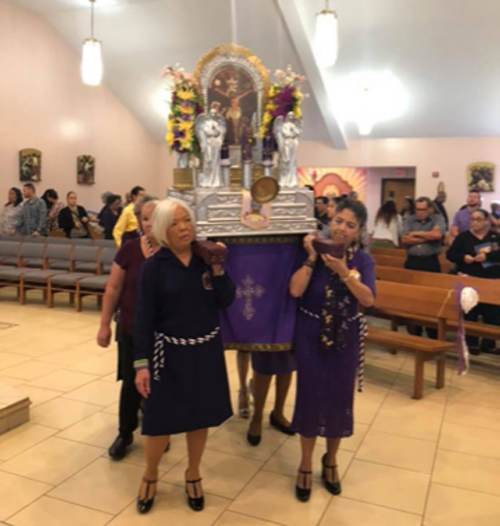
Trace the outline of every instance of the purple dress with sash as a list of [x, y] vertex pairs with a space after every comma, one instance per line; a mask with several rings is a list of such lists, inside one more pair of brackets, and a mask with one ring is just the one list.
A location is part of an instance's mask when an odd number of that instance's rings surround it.
[[[308, 438], [319, 436], [334, 439], [339, 439], [351, 436], [353, 432], [353, 407], [356, 376], [360, 360], [360, 338], [362, 318], [359, 314], [359, 304], [346, 285], [319, 260], [308, 287], [303, 297], [297, 323], [295, 341], [295, 353], [297, 361], [297, 396], [292, 428], [301, 435]], [[361, 273], [362, 282], [375, 292], [375, 263], [371, 256], [359, 249], [348, 258], [347, 266]]]

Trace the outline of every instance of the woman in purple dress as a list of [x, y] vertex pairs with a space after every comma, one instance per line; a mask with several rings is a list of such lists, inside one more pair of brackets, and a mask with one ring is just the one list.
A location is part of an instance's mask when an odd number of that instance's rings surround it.
[[296, 404], [292, 428], [301, 435], [302, 457], [297, 480], [296, 493], [298, 500], [305, 502], [310, 498], [312, 482], [312, 458], [317, 436], [325, 437], [327, 441], [327, 451], [322, 460], [323, 467], [322, 476], [325, 487], [334, 495], [341, 494], [341, 489], [336, 458], [341, 439], [353, 435], [353, 407], [356, 376], [358, 370], [361, 388], [363, 366], [362, 339], [366, 327], [359, 306], [372, 307], [375, 301], [375, 289], [374, 262], [370, 255], [359, 249], [359, 238], [367, 217], [366, 209], [361, 202], [347, 199], [339, 203], [331, 225], [331, 239], [345, 247], [345, 255], [342, 260], [325, 254], [319, 258], [312, 245], [312, 236], [306, 237], [304, 243], [308, 256], [303, 266], [292, 277], [290, 291], [293, 297], [303, 297], [297, 322], [295, 348], [298, 374]]

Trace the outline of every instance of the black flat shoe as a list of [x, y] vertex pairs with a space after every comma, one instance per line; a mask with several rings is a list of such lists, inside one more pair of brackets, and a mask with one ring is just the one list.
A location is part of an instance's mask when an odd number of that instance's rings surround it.
[[247, 436], [247, 440], [250, 445], [254, 447], [256, 447], [260, 444], [261, 440], [261, 435], [251, 435], [248, 431]]
[[[311, 488], [301, 488], [297, 483], [296, 488], [296, 496], [299, 501], [304, 503], [309, 501], [310, 500], [311, 492]], [[308, 471], [299, 471], [299, 475], [302, 475], [304, 485], [307, 485], [307, 476], [312, 475], [312, 472]]]
[[[149, 512], [153, 506], [156, 494], [156, 493], [150, 498], [141, 498], [139, 494], [137, 501], [137, 509], [140, 514], [145, 514]], [[152, 481], [145, 479], [142, 480], [146, 483], [146, 490], [145, 495], [148, 496], [151, 484], [156, 484], [158, 481]]]
[[323, 485], [331, 494], [336, 495], [340, 495], [342, 491], [342, 488], [340, 480], [336, 482], [329, 482], [326, 475], [326, 470], [332, 470], [334, 476], [337, 466], [326, 466], [326, 460], [327, 456], [325, 453], [322, 458], [322, 462], [323, 468], [322, 473]]
[[110, 447], [108, 451], [110, 458], [116, 461], [122, 460], [126, 456], [128, 451], [127, 449], [133, 442], [133, 435], [126, 437], [119, 435], [118, 436]]
[[289, 436], [294, 436], [296, 433], [288, 426], [286, 426], [277, 421], [277, 419], [275, 418], [273, 413], [271, 411], [270, 418], [270, 425], [275, 428], [279, 431]]
[[170, 451], [171, 447], [171, 442], [169, 441], [164, 451], [164, 453], [168, 453]]
[[[202, 511], [204, 508], [204, 504], [205, 504], [203, 495], [199, 496], [198, 495], [196, 484], [200, 483], [202, 480], [201, 478], [193, 481], [186, 480], [186, 492], [188, 504], [191, 509], [196, 512]], [[187, 485], [192, 483], [196, 497], [190, 497]]]

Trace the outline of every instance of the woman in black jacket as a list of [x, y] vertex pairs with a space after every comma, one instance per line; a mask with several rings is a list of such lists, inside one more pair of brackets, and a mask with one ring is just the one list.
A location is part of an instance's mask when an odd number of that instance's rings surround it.
[[81, 206], [77, 205], [77, 193], [70, 191], [67, 195], [67, 207], [62, 209], [59, 215], [59, 226], [65, 232], [67, 237], [72, 238], [89, 238], [90, 236], [88, 228], [89, 219], [86, 210]]
[[[488, 279], [500, 279], [500, 235], [491, 229], [488, 212], [480, 209], [471, 213], [470, 229], [458, 235], [446, 253], [447, 259], [455, 263], [459, 274]], [[466, 320], [477, 321], [480, 315], [484, 323], [494, 325], [500, 325], [500, 310], [497, 306], [480, 303], [465, 316]], [[483, 339], [479, 346], [479, 338], [467, 335], [466, 340], [471, 354], [477, 355], [481, 352], [492, 352], [496, 346], [495, 340]]]

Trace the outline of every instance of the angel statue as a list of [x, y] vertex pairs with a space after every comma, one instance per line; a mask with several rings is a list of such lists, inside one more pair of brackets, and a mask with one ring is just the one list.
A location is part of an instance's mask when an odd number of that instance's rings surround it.
[[208, 113], [203, 113], [198, 116], [195, 122], [195, 130], [201, 149], [203, 156], [203, 173], [200, 177], [200, 186], [213, 188], [224, 186], [221, 168], [220, 157], [221, 150], [226, 133], [226, 122], [224, 117], [215, 109], [211, 109]]
[[298, 186], [297, 164], [297, 152], [299, 144], [299, 139], [302, 131], [302, 127], [299, 119], [297, 119], [293, 112], [289, 112], [284, 120], [283, 116], [276, 117], [273, 127], [273, 133], [278, 145], [279, 159], [278, 167], [279, 179], [279, 185], [283, 188], [290, 188]]

